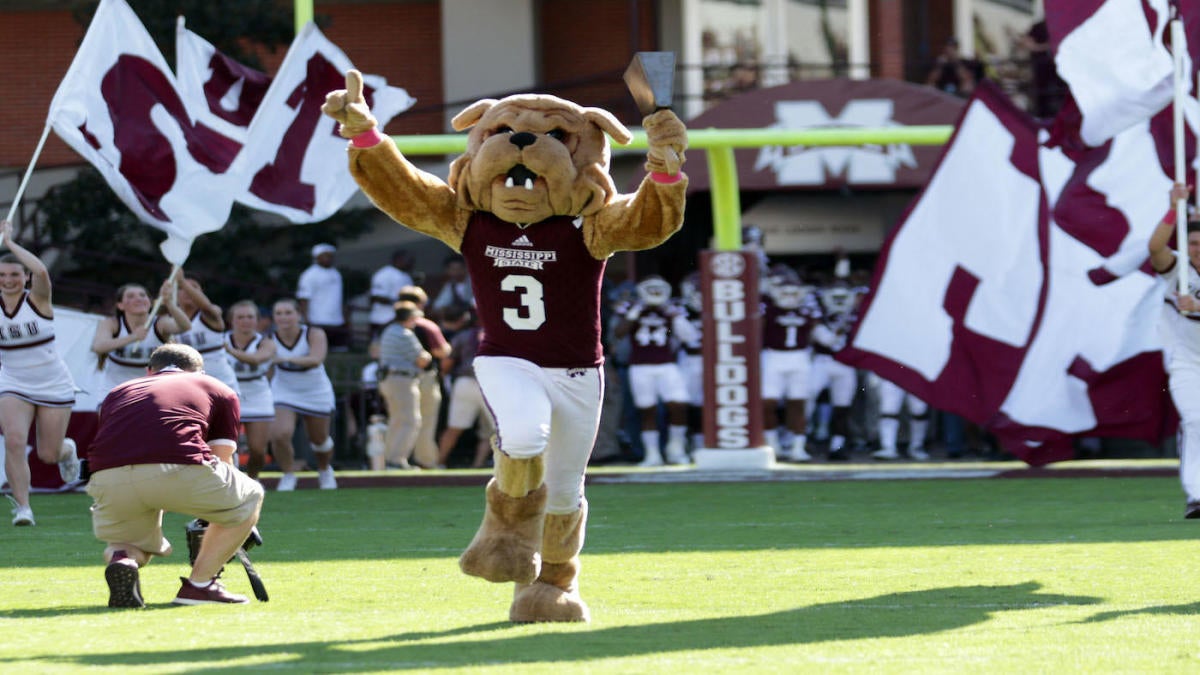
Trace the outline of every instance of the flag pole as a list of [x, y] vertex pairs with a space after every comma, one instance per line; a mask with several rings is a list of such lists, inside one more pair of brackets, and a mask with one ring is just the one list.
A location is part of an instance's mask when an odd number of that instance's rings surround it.
[[[1186, 168], [1184, 118], [1183, 114], [1185, 93], [1185, 83], [1189, 80], [1183, 72], [1186, 47], [1182, 19], [1176, 18], [1171, 21], [1171, 36], [1174, 61], [1174, 99], [1173, 106], [1174, 140], [1175, 182], [1181, 184], [1186, 183]], [[1188, 248], [1187, 241], [1187, 200], [1180, 200], [1175, 203], [1176, 213], [1176, 240], [1177, 250], [1186, 257]], [[1189, 265], [1178, 265], [1178, 292], [1182, 295], [1188, 294]]]
[[51, 128], [49, 121], [45, 126], [30, 162], [28, 168], [19, 185], [7, 216], [7, 220], [11, 223], [13, 219], [24, 191], [31, 177], [37, 161], [40, 156]]
[[[163, 296], [161, 293], [155, 300], [148, 314], [146, 325], [148, 329], [153, 323], [155, 316], [158, 312], [163, 301]], [[171, 271], [168, 277], [168, 279], [172, 278], [181, 269], [179, 265], [172, 265]], [[177, 283], [171, 290], [172, 293], [177, 293]]]

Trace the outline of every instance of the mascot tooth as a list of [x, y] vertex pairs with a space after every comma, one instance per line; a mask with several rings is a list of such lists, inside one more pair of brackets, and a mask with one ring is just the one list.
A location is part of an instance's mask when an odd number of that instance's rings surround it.
[[323, 111], [338, 121], [340, 134], [349, 140], [349, 168], [364, 193], [396, 222], [442, 241], [465, 257], [484, 337], [473, 366], [496, 425], [494, 474], [486, 488], [483, 521], [459, 561], [462, 572], [493, 582], [514, 582], [511, 622], [588, 621], [590, 614], [578, 585], [588, 511], [583, 478], [597, 429], [604, 384], [600, 338], [600, 287], [607, 259], [616, 251], [651, 249], [682, 227], [687, 180], [681, 169], [687, 142], [686, 126], [669, 110], [658, 110], [642, 120], [648, 137], [647, 175], [633, 194], [618, 194], [609, 173], [609, 137], [624, 145], [632, 135], [610, 112], [546, 95], [520, 95], [477, 101], [452, 119], [454, 129], [468, 132], [466, 152], [452, 162], [447, 181], [415, 168], [379, 130], [363, 96], [360, 73], [348, 71], [345, 89], [329, 93]]

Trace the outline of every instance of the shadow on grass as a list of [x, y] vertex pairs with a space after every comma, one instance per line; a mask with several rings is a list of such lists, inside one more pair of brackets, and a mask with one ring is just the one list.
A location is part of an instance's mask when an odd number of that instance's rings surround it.
[[[555, 626], [544, 632], [529, 634], [529, 628], [503, 623], [491, 623], [440, 631], [416, 632], [350, 641], [317, 641], [233, 647], [216, 645], [185, 651], [130, 651], [112, 654], [65, 654], [38, 662], [77, 666], [147, 666], [171, 669], [185, 665], [193, 673], [261, 670], [265, 667], [288, 666], [325, 672], [351, 672], [380, 669], [426, 669], [483, 664], [573, 663], [672, 652], [813, 644], [827, 641], [907, 637], [958, 629], [984, 622], [997, 612], [1033, 610], [1054, 605], [1093, 605], [1102, 601], [1096, 597], [1040, 594], [1041, 584], [1029, 582], [1004, 586], [958, 586], [892, 594], [851, 601], [815, 605], [777, 612], [641, 625], [626, 625], [590, 630], [584, 626]], [[39, 615], [19, 611], [0, 613], [5, 619]], [[505, 634], [486, 638], [448, 639], [498, 631]], [[259, 658], [254, 665], [236, 666], [230, 661]], [[0, 660], [0, 664], [18, 662], [27, 667], [29, 660], [13, 658]], [[263, 655], [275, 658], [269, 665], [261, 660]], [[432, 645], [426, 640], [446, 640]]]
[[1145, 607], [1137, 610], [1112, 611], [1099, 613], [1079, 622], [1080, 624], [1098, 623], [1135, 615], [1173, 615], [1192, 616], [1200, 614], [1200, 602], [1178, 605], [1165, 605]]

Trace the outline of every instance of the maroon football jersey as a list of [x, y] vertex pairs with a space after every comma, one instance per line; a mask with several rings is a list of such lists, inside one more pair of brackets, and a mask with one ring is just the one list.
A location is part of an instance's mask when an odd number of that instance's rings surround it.
[[784, 309], [777, 306], [768, 296], [763, 296], [763, 348], [782, 351], [802, 350], [808, 347], [812, 330], [821, 316], [820, 308], [810, 295], [798, 309]]
[[477, 353], [484, 356], [508, 356], [528, 360], [542, 367], [563, 368], [599, 366], [603, 360], [600, 338], [600, 289], [606, 261], [594, 259], [588, 251], [575, 218], [560, 215], [523, 228], [500, 220], [491, 213], [477, 212], [471, 217], [459, 249], [466, 260], [480, 321], [485, 335]]
[[630, 343], [629, 364], [634, 365], [661, 364], [675, 361], [676, 346], [673, 337], [673, 315], [668, 313], [666, 307], [643, 306], [629, 334]]

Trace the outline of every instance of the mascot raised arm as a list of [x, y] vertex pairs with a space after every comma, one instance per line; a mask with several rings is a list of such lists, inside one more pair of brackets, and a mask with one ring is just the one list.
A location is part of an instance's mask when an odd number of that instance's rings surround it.
[[587, 621], [590, 613], [577, 588], [587, 515], [583, 478], [597, 431], [604, 384], [600, 335], [600, 289], [607, 259], [616, 251], [649, 249], [665, 241], [682, 226], [687, 180], [681, 171], [686, 145], [686, 126], [669, 110], [658, 110], [642, 120], [648, 139], [647, 175], [633, 194], [618, 194], [609, 173], [609, 137], [625, 145], [632, 135], [611, 113], [547, 95], [520, 95], [477, 101], [451, 120], [456, 131], [469, 130], [466, 153], [452, 161], [447, 182], [414, 167], [380, 131], [364, 99], [360, 73], [348, 71], [345, 89], [329, 93], [323, 111], [340, 123], [339, 133], [349, 139], [349, 168], [361, 188], [375, 205], [401, 224], [440, 240], [465, 257], [484, 336], [473, 365], [485, 399], [495, 418], [494, 475], [487, 485], [483, 522], [459, 561], [462, 572], [494, 582], [515, 582], [510, 621]]

